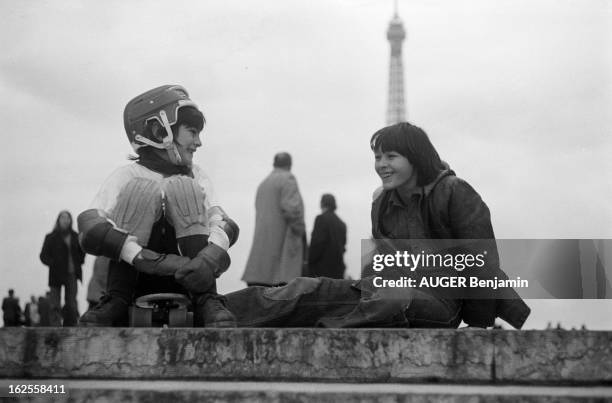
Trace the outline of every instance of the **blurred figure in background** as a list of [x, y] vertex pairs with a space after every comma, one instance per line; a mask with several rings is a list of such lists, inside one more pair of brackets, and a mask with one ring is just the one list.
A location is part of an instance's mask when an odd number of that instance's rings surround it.
[[345, 223], [335, 214], [336, 206], [336, 202], [334, 196], [330, 194], [323, 194], [320, 204], [322, 213], [316, 217], [310, 243], [308, 265], [309, 263], [309, 274], [313, 277], [327, 277], [339, 279], [343, 278], [345, 269], [345, 265], [343, 259], [343, 255], [345, 251], [347, 229]]
[[87, 300], [89, 305], [88, 309], [92, 309], [99, 301], [106, 289], [107, 285], [107, 279], [110, 259], [104, 256], [98, 256], [94, 262], [92, 276], [89, 282], [87, 292]]
[[24, 310], [25, 314], [25, 326], [39, 326], [40, 321], [40, 317], [39, 312], [37, 298], [33, 295], [31, 295], [30, 302], [27, 303]]
[[14, 296], [14, 290], [9, 288], [8, 292], [8, 296], [3, 299], [2, 306], [4, 325], [5, 327], [14, 326], [20, 326], [21, 309], [19, 303], [19, 299]]
[[[77, 233], [72, 229], [73, 221], [70, 212], [64, 210], [59, 213], [53, 231], [46, 235], [40, 255], [41, 262], [49, 267], [50, 305], [50, 326], [62, 326], [62, 312], [63, 314], [63, 326], [75, 326], [78, 318], [77, 299], [77, 280], [82, 280], [82, 271], [81, 267], [84, 261], [84, 253], [79, 245]], [[60, 309], [61, 287], [64, 286], [64, 308]]]
[[44, 296], [39, 296], [38, 301], [38, 308], [40, 319], [39, 326], [44, 326], [42, 327], [50, 326], [50, 293], [48, 290]]
[[257, 188], [255, 205], [256, 213], [254, 237], [250, 253], [242, 280], [249, 285], [263, 285], [270, 286], [283, 285], [295, 278], [302, 275], [305, 253], [305, 236], [304, 207], [295, 176], [291, 172], [292, 163], [291, 154], [284, 152], [274, 155], [273, 170]]

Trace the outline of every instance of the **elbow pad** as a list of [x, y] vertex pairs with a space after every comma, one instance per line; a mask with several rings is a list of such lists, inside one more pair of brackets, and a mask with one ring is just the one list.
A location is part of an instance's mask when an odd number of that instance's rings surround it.
[[100, 215], [96, 209], [92, 209], [82, 212], [77, 218], [79, 233], [79, 241], [82, 248], [85, 252], [98, 256], [105, 256], [114, 260], [119, 260], [123, 245], [128, 236], [128, 233], [115, 228], [113, 224], [108, 220]]

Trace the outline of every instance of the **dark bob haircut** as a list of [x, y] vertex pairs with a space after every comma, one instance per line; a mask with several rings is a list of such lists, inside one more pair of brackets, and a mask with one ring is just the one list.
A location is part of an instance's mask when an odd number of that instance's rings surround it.
[[402, 122], [384, 128], [374, 133], [370, 141], [372, 151], [390, 152], [394, 151], [408, 159], [415, 169], [417, 174], [417, 186], [424, 186], [432, 182], [444, 168], [444, 166], [435, 148], [430, 141], [427, 135], [422, 129], [407, 122]]
[[174, 133], [175, 135], [181, 125], [185, 125], [189, 127], [195, 128], [199, 132], [202, 130], [206, 121], [202, 112], [195, 108], [191, 106], [185, 106], [178, 110], [177, 122], [172, 127]]

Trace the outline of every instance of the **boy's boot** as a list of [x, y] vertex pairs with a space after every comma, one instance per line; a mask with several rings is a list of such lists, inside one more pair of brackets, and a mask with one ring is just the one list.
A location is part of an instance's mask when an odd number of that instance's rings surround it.
[[[199, 327], [236, 327], [236, 318], [226, 306], [224, 298], [217, 294], [214, 269], [210, 266], [210, 280], [211, 286], [202, 292], [191, 292], [194, 306], [194, 326]], [[202, 249], [208, 245], [208, 237], [204, 235], [191, 235], [178, 239], [179, 249], [184, 256], [195, 258]]]
[[107, 292], [101, 298], [98, 304], [83, 314], [79, 320], [79, 326], [90, 327], [107, 327], [114, 326], [119, 327], [128, 326], [128, 310], [136, 285], [138, 275], [136, 270], [130, 265], [125, 262], [121, 262], [111, 261], [109, 266]]
[[215, 288], [215, 291], [194, 296], [194, 326], [199, 327], [228, 328], [237, 327], [236, 318], [227, 307], [225, 298], [217, 294]]

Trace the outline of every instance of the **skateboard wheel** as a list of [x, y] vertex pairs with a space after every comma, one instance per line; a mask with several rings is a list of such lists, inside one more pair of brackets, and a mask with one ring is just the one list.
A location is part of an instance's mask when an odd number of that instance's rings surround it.
[[152, 309], [140, 308], [135, 306], [131, 306], [129, 311], [130, 321], [130, 327], [152, 327]]
[[194, 325], [193, 326], [194, 321], [193, 316], [194, 315], [193, 312], [189, 311], [187, 313], [187, 326], [189, 327], [193, 327]]
[[187, 317], [188, 317], [186, 308], [176, 308], [174, 309], [170, 309], [168, 313], [168, 327], [188, 327], [187, 321]]

